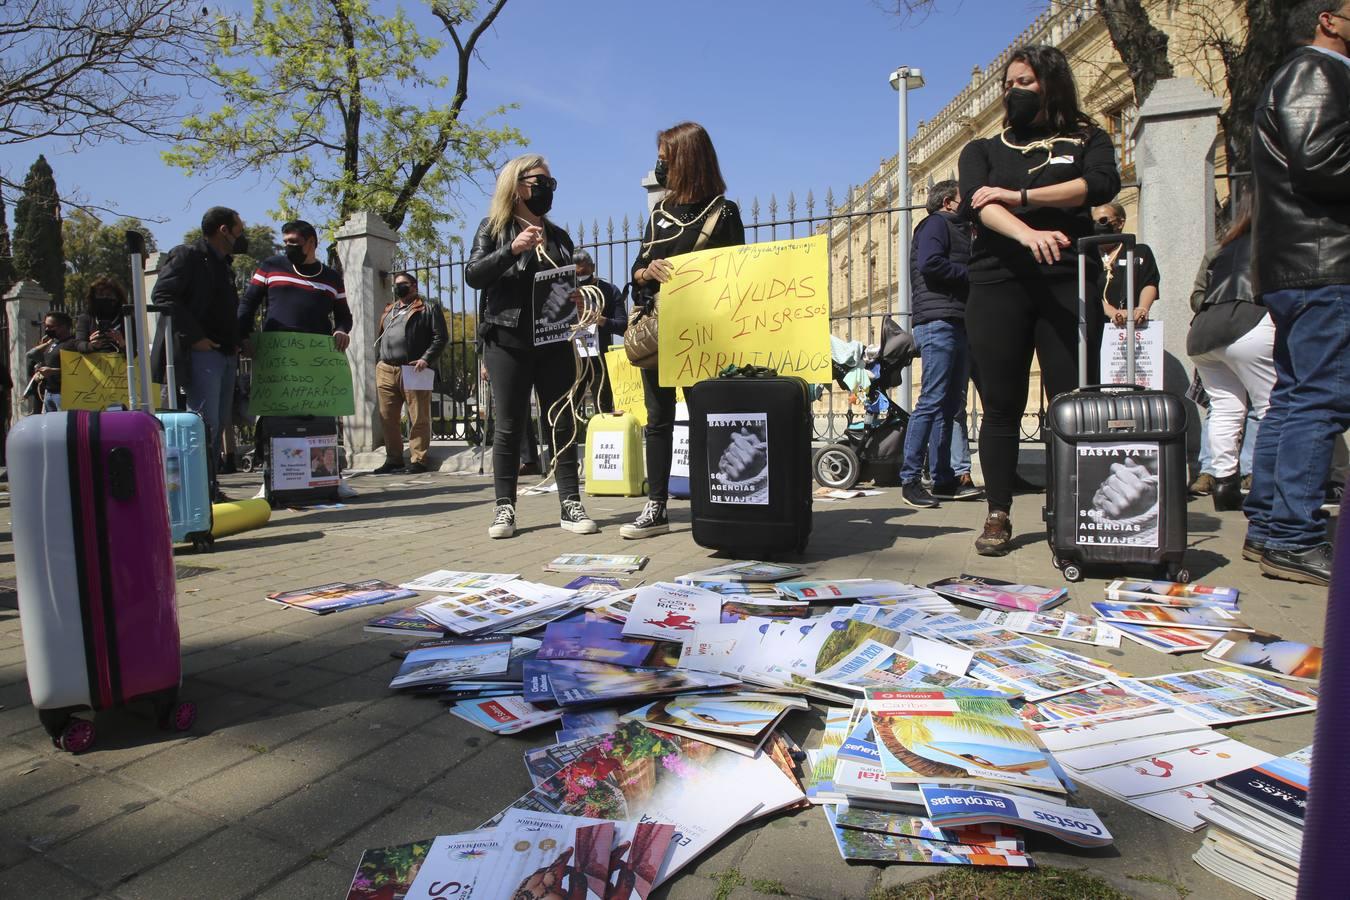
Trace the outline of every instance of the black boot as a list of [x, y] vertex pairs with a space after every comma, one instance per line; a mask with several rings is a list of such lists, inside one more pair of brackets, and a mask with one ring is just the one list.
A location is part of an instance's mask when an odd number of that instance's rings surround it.
[[1241, 488], [1241, 476], [1236, 473], [1215, 479], [1215, 486], [1212, 492], [1213, 501], [1215, 510], [1219, 512], [1241, 510], [1244, 499]]

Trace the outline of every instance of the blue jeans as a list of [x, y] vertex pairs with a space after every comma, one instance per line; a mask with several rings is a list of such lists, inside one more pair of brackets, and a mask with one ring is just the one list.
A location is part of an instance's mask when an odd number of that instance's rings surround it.
[[970, 359], [964, 325], [947, 320], [938, 320], [914, 326], [914, 336], [923, 362], [921, 390], [906, 431], [903, 462], [899, 474], [901, 483], [908, 484], [919, 480], [926, 451], [934, 484], [950, 483], [956, 479], [952, 464], [952, 421], [958, 411], [969, 379]]
[[1264, 294], [1261, 302], [1268, 308], [1276, 328], [1274, 356], [1277, 377], [1270, 404], [1257, 437], [1252, 488], [1243, 507], [1248, 520], [1248, 538], [1262, 543], [1269, 549], [1304, 550], [1328, 541], [1325, 524], [1328, 515], [1322, 508], [1335, 439], [1350, 426], [1350, 284], [1280, 291]]
[[950, 454], [951, 466], [956, 477], [971, 474], [971, 460], [968, 433], [969, 418], [967, 404], [969, 377], [962, 381], [959, 391], [959, 408], [952, 420], [951, 453]]
[[[207, 432], [208, 466], [212, 490], [216, 487], [217, 459], [223, 451], [223, 430], [231, 421], [238, 358], [233, 354], [226, 354], [216, 350], [194, 350], [190, 351], [191, 378], [187, 388], [188, 409], [202, 417]], [[170, 398], [170, 405], [176, 404], [177, 398]]]

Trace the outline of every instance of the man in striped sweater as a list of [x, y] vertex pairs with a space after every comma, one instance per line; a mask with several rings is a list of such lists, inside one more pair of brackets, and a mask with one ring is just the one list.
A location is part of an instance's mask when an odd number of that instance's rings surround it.
[[337, 349], [345, 350], [348, 344], [352, 321], [341, 274], [316, 259], [318, 240], [315, 228], [308, 222], [297, 220], [283, 224], [284, 253], [261, 261], [239, 305], [238, 322], [241, 339], [246, 339], [254, 330], [259, 306], [265, 306], [262, 332], [281, 331], [332, 335]]

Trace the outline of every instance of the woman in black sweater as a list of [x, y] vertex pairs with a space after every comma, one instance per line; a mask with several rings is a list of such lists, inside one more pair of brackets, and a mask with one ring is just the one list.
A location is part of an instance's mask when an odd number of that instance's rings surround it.
[[[1077, 239], [1093, 232], [1090, 208], [1111, 201], [1121, 187], [1111, 138], [1080, 111], [1075, 83], [1064, 53], [1050, 46], [1029, 46], [1014, 51], [1004, 71], [1005, 128], [998, 136], [970, 142], [960, 154], [959, 169], [963, 210], [976, 224], [965, 325], [975, 367], [981, 374], [980, 392], [985, 412], [979, 443], [990, 513], [975, 547], [981, 555], [999, 556], [1009, 552], [1011, 540], [1010, 512], [1022, 416], [1027, 402], [1030, 367], [1034, 350], [1050, 398], [1076, 387], [1078, 331]], [[1095, 282], [1100, 259], [1088, 257], [1089, 283]]]
[[564, 397], [576, 378], [574, 353], [567, 333], [560, 340], [536, 341], [536, 315], [555, 321], [562, 311], [548, 308], [551, 298], [536, 312], [533, 294], [535, 273], [572, 264], [573, 244], [567, 233], [546, 218], [557, 184], [542, 156], [527, 153], [508, 162], [498, 175], [489, 215], [479, 225], [464, 276], [469, 287], [481, 291], [479, 335], [482, 343], [482, 357], [492, 389], [494, 422], [493, 461], [496, 502], [489, 534], [491, 538], [510, 538], [516, 533], [516, 492], [522, 439], [529, 414], [529, 395], [534, 391], [545, 419], [555, 418], [550, 438], [556, 459], [558, 492], [562, 508], [560, 526], [573, 533], [590, 534], [599, 530], [580, 502], [575, 429], [570, 401]]
[[[743, 245], [744, 228], [737, 205], [724, 197], [726, 187], [713, 145], [705, 129], [697, 123], [685, 122], [659, 133], [655, 178], [667, 190], [646, 225], [640, 252], [631, 270], [638, 304], [646, 305], [656, 302], [661, 285], [669, 280], [674, 269], [667, 258], [702, 249]], [[646, 470], [649, 489], [648, 500], [636, 521], [621, 527], [621, 536], [632, 540], [669, 532], [667, 512], [675, 414], [675, 387], [661, 387], [656, 369], [643, 369], [642, 374], [648, 422], [644, 430]]]

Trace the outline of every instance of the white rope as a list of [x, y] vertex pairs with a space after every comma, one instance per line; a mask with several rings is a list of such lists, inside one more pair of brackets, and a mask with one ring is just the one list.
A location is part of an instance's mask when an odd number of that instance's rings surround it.
[[1056, 143], [1069, 143], [1082, 146], [1085, 139], [1065, 136], [1053, 136], [1040, 140], [1030, 142], [1024, 145], [1014, 144], [1008, 139], [1009, 129], [1005, 129], [1000, 135], [1000, 139], [1004, 146], [1017, 151], [1026, 156], [1037, 151], [1044, 151], [1047, 155], [1046, 160], [1039, 165], [1028, 170], [1028, 175], [1033, 174], [1048, 165], [1053, 157], [1053, 148]]

